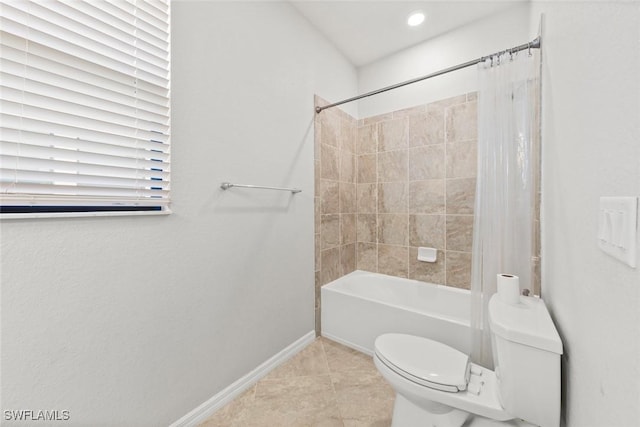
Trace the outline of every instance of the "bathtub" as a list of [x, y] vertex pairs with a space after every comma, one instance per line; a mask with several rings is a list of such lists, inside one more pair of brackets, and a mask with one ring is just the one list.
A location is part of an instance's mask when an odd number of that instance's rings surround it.
[[470, 309], [470, 292], [466, 290], [357, 270], [321, 287], [321, 334], [325, 337], [370, 355], [374, 352], [374, 342], [377, 336], [391, 332], [411, 334], [437, 340], [463, 352], [469, 354], [471, 337], [469, 317]]

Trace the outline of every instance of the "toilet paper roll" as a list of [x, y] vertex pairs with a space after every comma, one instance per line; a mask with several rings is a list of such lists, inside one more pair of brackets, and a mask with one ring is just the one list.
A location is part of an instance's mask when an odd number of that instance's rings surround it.
[[500, 299], [504, 302], [508, 304], [514, 305], [519, 303], [520, 299], [520, 294], [519, 277], [514, 275], [508, 274], [497, 274], [497, 292]]

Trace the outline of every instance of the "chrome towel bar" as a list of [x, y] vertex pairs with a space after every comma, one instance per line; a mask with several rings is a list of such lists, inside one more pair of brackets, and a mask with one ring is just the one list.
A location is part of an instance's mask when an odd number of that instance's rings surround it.
[[235, 184], [227, 182], [223, 182], [220, 186], [220, 189], [227, 190], [233, 187], [237, 187], [257, 189], [279, 190], [280, 191], [289, 191], [293, 194], [298, 193], [302, 191], [301, 189], [293, 188], [272, 187], [266, 186], [251, 185], [243, 184]]

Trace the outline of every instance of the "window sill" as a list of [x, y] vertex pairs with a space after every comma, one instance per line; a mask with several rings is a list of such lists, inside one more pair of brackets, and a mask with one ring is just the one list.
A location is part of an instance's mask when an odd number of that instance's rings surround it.
[[173, 212], [169, 209], [158, 211], [110, 211], [100, 212], [67, 212], [53, 213], [49, 212], [37, 213], [7, 213], [0, 215], [0, 221], [8, 220], [23, 219], [46, 218], [63, 218], [86, 217], [103, 217], [126, 216], [146, 216], [169, 215]]

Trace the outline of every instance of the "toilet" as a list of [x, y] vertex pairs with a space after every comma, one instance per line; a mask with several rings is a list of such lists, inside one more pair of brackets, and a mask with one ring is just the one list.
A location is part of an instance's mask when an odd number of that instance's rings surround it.
[[545, 427], [558, 427], [560, 423], [561, 390], [560, 359], [562, 352], [562, 343], [543, 300], [539, 298], [521, 296], [518, 304], [507, 304], [495, 294], [488, 303], [489, 323], [495, 370], [491, 370], [470, 362], [468, 355], [436, 341], [411, 335], [391, 333], [379, 336], [375, 342], [374, 362], [380, 373], [396, 392], [392, 427], [456, 427], [473, 425], [473, 418], [490, 419], [497, 425], [510, 420], [524, 420], [524, 424]]

